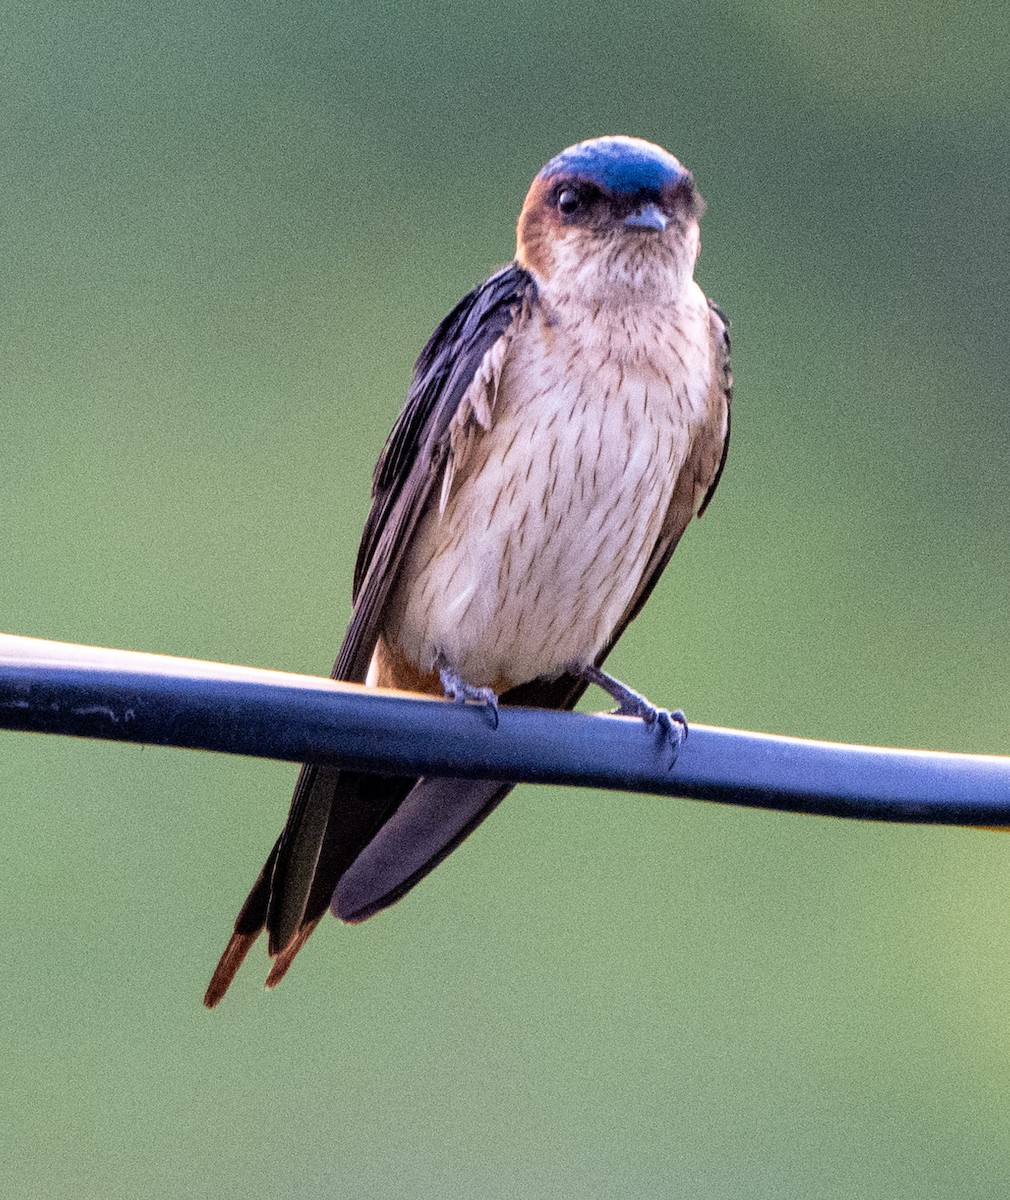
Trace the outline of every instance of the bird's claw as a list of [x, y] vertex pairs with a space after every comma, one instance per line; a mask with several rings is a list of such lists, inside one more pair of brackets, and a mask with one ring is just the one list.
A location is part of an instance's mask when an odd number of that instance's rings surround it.
[[689, 726], [685, 715], [682, 710], [670, 710], [659, 708], [644, 698], [636, 694], [633, 699], [623, 700], [613, 714], [640, 717], [649, 728], [657, 728], [661, 738], [669, 747], [671, 755], [668, 768], [672, 769], [676, 762], [681, 748], [689, 733]]
[[499, 702], [497, 696], [491, 687], [478, 687], [467, 683], [454, 671], [448, 667], [442, 667], [438, 670], [445, 697], [461, 704], [472, 701], [480, 704], [483, 715], [492, 729], [497, 729], [499, 722]]
[[573, 664], [567, 669], [589, 682], [597, 685], [619, 702], [614, 714], [641, 718], [649, 728], [658, 727], [662, 740], [668, 744], [671, 750], [670, 769], [675, 764], [681, 747], [688, 734], [688, 724], [684, 714], [680, 709], [672, 711], [658, 708], [643, 696], [593, 664], [587, 665]]

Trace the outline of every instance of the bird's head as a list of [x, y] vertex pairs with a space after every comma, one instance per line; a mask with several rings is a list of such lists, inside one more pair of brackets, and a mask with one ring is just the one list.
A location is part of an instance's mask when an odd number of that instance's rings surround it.
[[690, 172], [672, 155], [655, 144], [634, 137], [608, 136], [580, 142], [552, 158], [534, 178], [519, 218], [517, 234], [517, 261], [532, 273], [544, 292], [581, 299], [593, 305], [619, 305], [672, 301], [690, 280], [699, 249], [699, 219], [703, 205]]

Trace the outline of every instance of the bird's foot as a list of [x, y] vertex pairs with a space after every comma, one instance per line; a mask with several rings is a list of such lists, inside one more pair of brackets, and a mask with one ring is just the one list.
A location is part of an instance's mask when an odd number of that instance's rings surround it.
[[482, 707], [482, 712], [492, 729], [497, 729], [499, 721], [499, 706], [498, 697], [490, 687], [478, 687], [466, 682], [449, 666], [437, 663], [439, 676], [446, 698], [451, 699], [457, 703], [472, 701], [480, 703]]
[[657, 727], [661, 737], [669, 746], [671, 754], [670, 768], [675, 764], [681, 746], [688, 735], [689, 729], [685, 715], [680, 709], [671, 711], [659, 708], [642, 695], [593, 664], [569, 666], [568, 671], [603, 689], [619, 704], [613, 715], [635, 716], [643, 720], [648, 727]]

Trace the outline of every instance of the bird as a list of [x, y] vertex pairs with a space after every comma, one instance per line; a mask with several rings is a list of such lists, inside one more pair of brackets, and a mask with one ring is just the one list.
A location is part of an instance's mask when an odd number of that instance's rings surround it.
[[[478, 705], [493, 726], [509, 704], [571, 710], [591, 683], [618, 700], [618, 712], [638, 715], [676, 750], [687, 724], [602, 670], [605, 657], [643, 606], [691, 519], [705, 512], [723, 472], [729, 440], [732, 383], [727, 319], [694, 279], [703, 204], [690, 171], [663, 147], [639, 138], [616, 134], [581, 141], [552, 157], [535, 176], [520, 211], [514, 259], [465, 296], [440, 323], [417, 359], [408, 395], [374, 469], [371, 501], [354, 569], [352, 617], [333, 669], [332, 678], [435, 695]], [[513, 785], [499, 781], [393, 777], [306, 763], [300, 772], [286, 823], [249, 894], [204, 996], [208, 1008], [219, 1003], [258, 935], [266, 929], [271, 963], [265, 984], [276, 985], [327, 910], [348, 923], [361, 922], [403, 897], [493, 811]]]

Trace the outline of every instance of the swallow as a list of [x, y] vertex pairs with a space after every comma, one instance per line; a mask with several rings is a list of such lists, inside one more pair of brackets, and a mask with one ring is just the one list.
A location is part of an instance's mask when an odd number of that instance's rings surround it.
[[[374, 470], [372, 497], [353, 576], [353, 613], [331, 677], [480, 703], [494, 724], [499, 704], [571, 709], [591, 683], [618, 699], [618, 709], [658, 726], [675, 747], [681, 732], [678, 721], [602, 670], [603, 661], [650, 594], [691, 519], [705, 511], [722, 474], [729, 439], [731, 383], [727, 321], [694, 280], [702, 203], [691, 174], [670, 152], [637, 137], [611, 136], [582, 141], [552, 158], [534, 178], [518, 218], [516, 258], [463, 298], [438, 326], [417, 360], [408, 396]], [[265, 928], [271, 960], [266, 986], [277, 984], [327, 909], [346, 922], [361, 922], [403, 897], [490, 814], [512, 787], [509, 783], [441, 778], [396, 778], [307, 763], [300, 772], [287, 821], [243, 907], [204, 997], [208, 1008], [220, 1002], [250, 948]]]

